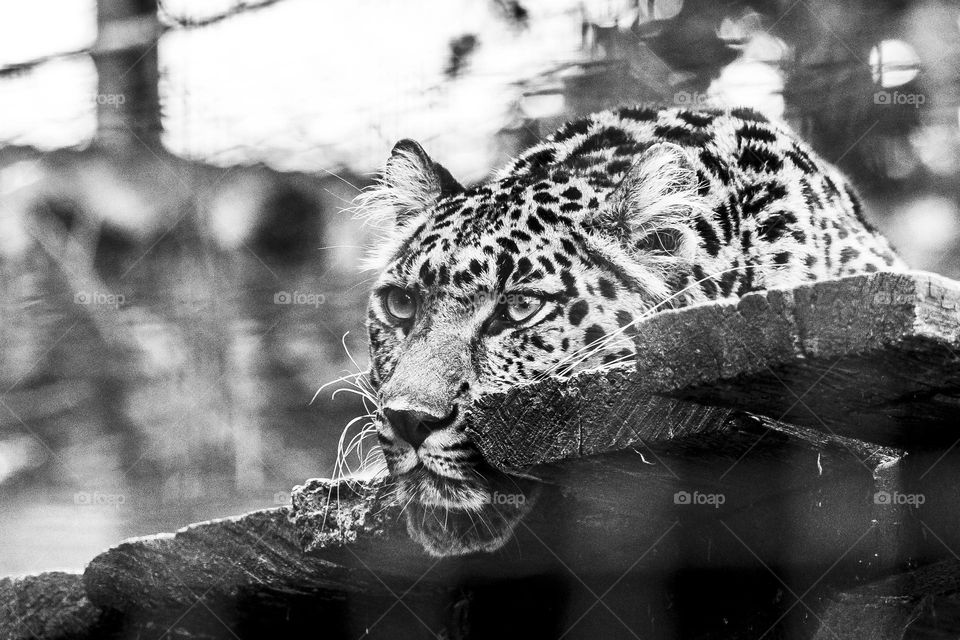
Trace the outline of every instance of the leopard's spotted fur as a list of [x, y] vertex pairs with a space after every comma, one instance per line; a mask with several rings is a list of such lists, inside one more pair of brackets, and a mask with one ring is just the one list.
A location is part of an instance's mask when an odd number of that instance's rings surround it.
[[[631, 359], [630, 332], [645, 313], [797, 282], [904, 266], [886, 243], [864, 220], [860, 202], [846, 179], [788, 130], [750, 109], [714, 110], [657, 109], [637, 107], [603, 112], [564, 125], [545, 141], [526, 151], [490, 182], [466, 190], [410, 140], [397, 143], [380, 186], [365, 197], [362, 207], [372, 216], [395, 220], [379, 251], [381, 273], [370, 304], [371, 377], [387, 419], [380, 420], [379, 435], [386, 460], [407, 502], [409, 532], [432, 553], [441, 555], [497, 548], [523, 514], [523, 505], [495, 505], [490, 495], [530, 489], [522, 481], [486, 467], [463, 433], [467, 401], [479, 394], [551, 373], [559, 374]], [[542, 305], [532, 316], [516, 323], [506, 307], [515, 293]], [[384, 298], [406, 291], [416, 311], [408, 320], [392, 316]], [[402, 439], [399, 423], [427, 437]]]

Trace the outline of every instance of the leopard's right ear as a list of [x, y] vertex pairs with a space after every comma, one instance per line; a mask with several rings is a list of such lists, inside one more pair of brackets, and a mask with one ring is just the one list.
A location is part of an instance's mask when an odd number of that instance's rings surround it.
[[441, 198], [461, 192], [463, 188], [442, 165], [433, 161], [418, 142], [404, 138], [395, 144], [382, 175], [377, 184], [359, 196], [358, 209], [360, 216], [380, 225], [387, 223], [399, 227], [416, 215], [430, 208]]

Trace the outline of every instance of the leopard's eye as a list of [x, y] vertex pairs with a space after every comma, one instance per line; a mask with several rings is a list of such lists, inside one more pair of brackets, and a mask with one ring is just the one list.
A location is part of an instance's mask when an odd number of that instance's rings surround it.
[[518, 294], [508, 294], [504, 311], [506, 316], [511, 322], [518, 323], [522, 322], [528, 319], [543, 307], [544, 300], [531, 294], [516, 293]]
[[395, 319], [401, 321], [406, 321], [411, 319], [415, 315], [417, 307], [416, 299], [412, 293], [398, 287], [391, 287], [383, 294], [384, 306], [388, 314]]

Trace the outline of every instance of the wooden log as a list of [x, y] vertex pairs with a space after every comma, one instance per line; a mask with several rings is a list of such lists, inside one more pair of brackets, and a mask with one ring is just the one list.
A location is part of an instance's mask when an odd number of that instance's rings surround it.
[[[756, 460], [717, 479], [717, 470], [728, 468], [730, 450], [718, 445], [714, 459], [683, 465], [692, 456], [686, 446], [658, 452], [659, 464], [637, 466], [638, 454], [631, 451], [587, 457], [557, 465], [563, 472], [542, 466], [548, 489], [512, 543], [498, 553], [440, 560], [429, 558], [409, 540], [388, 484], [309, 482], [295, 491], [293, 509], [276, 509], [191, 526], [177, 533], [130, 540], [94, 559], [86, 571], [87, 592], [98, 606], [122, 613], [121, 633], [159, 632], [173, 626], [182, 637], [231, 637], [231, 631], [268, 628], [285, 633], [303, 633], [317, 616], [343, 625], [343, 633], [362, 633], [363, 625], [374, 625], [387, 638], [399, 628], [416, 636], [422, 629], [417, 617], [438, 628], [456, 626], [466, 593], [475, 617], [517, 603], [542, 603], [525, 621], [550, 628], [564, 618], [546, 614], [583, 580], [604, 586], [621, 577], [630, 589], [607, 600], [631, 614], [629, 601], [643, 591], [651, 599], [645, 612], [660, 622], [645, 637], [673, 637], [691, 626], [692, 612], [708, 598], [718, 617], [688, 630], [704, 637], [724, 637], [741, 623], [745, 628], [791, 622], [776, 619], [793, 601], [782, 597], [782, 581], [798, 594], [834, 563], [828, 585], [872, 578], [885, 568], [876, 557], [878, 534], [870, 527], [878, 512], [870, 497], [874, 485], [870, 469], [897, 467], [890, 451], [873, 447], [849, 451], [856, 443], [828, 438], [809, 430], [737, 415], [719, 437], [751, 444], [768, 429]], [[381, 627], [377, 617], [395, 603], [391, 594], [404, 594], [404, 604], [417, 614]], [[725, 496], [718, 506], [675, 501], [676, 492], [686, 491]], [[804, 606], [816, 607], [823, 590], [805, 594]], [[745, 585], [735, 592], [726, 588], [733, 574]], [[754, 616], [758, 601], [768, 605], [759, 622]], [[629, 622], [641, 629], [652, 623], [641, 616]], [[669, 601], [659, 602], [657, 594], [670, 594]], [[762, 476], [782, 463], [784, 469]], [[590, 599], [575, 606], [590, 607]]]
[[[320, 612], [334, 620], [350, 620], [390, 606], [390, 593], [405, 593], [404, 602], [435, 625], [452, 624], [450, 609], [466, 591], [480, 609], [504, 605], [502, 595], [530, 581], [547, 580], [540, 588], [566, 590], [578, 580], [611, 581], [625, 573], [643, 576], [644, 588], [664, 587], [681, 571], [695, 570], [697, 578], [671, 588], [691, 602], [725, 597], [722, 587], [731, 571], [768, 589], [753, 596], [772, 600], [780, 584], [770, 584], [769, 566], [798, 592], [833, 563], [833, 580], [871, 578], [886, 568], [878, 554], [880, 535], [872, 526], [878, 511], [870, 499], [874, 486], [873, 469], [896, 466], [895, 452], [828, 437], [813, 431], [736, 415], [718, 433], [711, 458], [699, 457], [684, 444], [647, 453], [657, 464], [648, 465], [633, 451], [606, 454], [539, 468], [547, 485], [540, 501], [518, 532], [516, 540], [497, 553], [439, 560], [428, 557], [408, 539], [398, 505], [389, 500], [389, 484], [310, 482], [295, 490], [293, 509], [276, 509], [195, 525], [173, 534], [130, 540], [93, 559], [84, 576], [91, 600], [103, 608], [123, 612], [127, 631], [172, 624], [187, 634], [216, 634], [223, 620], [233, 629], [270, 623], [293, 634], [302, 621]], [[721, 504], [676, 500], [679, 492], [722, 497]], [[661, 625], [678, 614], [677, 604], [662, 603]], [[746, 448], [752, 446], [756, 457], [730, 468]]]
[[[340, 515], [330, 520], [329, 552], [321, 557], [304, 556], [288, 507], [253, 512], [245, 515], [195, 524], [171, 534], [162, 534], [127, 540], [93, 559], [83, 575], [87, 595], [102, 609], [116, 612], [117, 620], [111, 632], [119, 638], [163, 636], [167, 631], [177, 638], [282, 637], [316, 634], [318, 620], [329, 637], [361, 637], [364, 627], [382, 623], [381, 630], [407, 637], [422, 633], [421, 622], [394, 608], [397, 593], [405, 593], [404, 601], [431, 625], [442, 625], [444, 611], [436, 605], [443, 592], [434, 581], [411, 587], [410, 579], [401, 584], [382, 571], [377, 561], [359, 562], [357, 551], [374, 545], [381, 550], [378, 561], [398, 555], [406, 561], [410, 576], [414, 570], [410, 562], [419, 562], [419, 571], [429, 566], [406, 536], [401, 525], [395, 526], [391, 545], [390, 528], [362, 509], [371, 504], [343, 487]], [[368, 515], [366, 522], [347, 523], [348, 513]], [[393, 614], [382, 621], [379, 615], [389, 610]]]
[[830, 638], [837, 640], [859, 640], [864, 637], [879, 640], [897, 640], [907, 637], [933, 640], [955, 638], [960, 634], [960, 560], [952, 558], [943, 561], [898, 574], [852, 589], [836, 593], [823, 604], [820, 627], [815, 636], [815, 640]]
[[49, 572], [43, 574], [11, 578], [0, 578], [0, 638], [11, 640], [46, 638], [96, 638], [105, 625], [107, 617], [100, 609], [91, 604], [84, 591], [81, 573]]
[[[93, 603], [123, 613], [141, 631], [159, 619], [208, 634], [224, 619], [245, 627], [268, 622], [291, 632], [314, 608], [338, 620], [355, 610], [367, 614], [401, 591], [419, 617], [452, 629], [451, 613], [468, 593], [477, 607], [506, 605], [502, 595], [532, 580], [550, 580], [545, 592], [564, 584], [640, 580], [651, 593], [670, 593], [676, 602], [651, 605], [649, 636], [754, 637], [765, 624], [792, 632], [808, 628], [810, 616], [830, 589], [871, 581], [919, 557], [935, 557], [944, 551], [918, 541], [924, 518], [935, 524], [937, 545], [958, 544], [953, 519], [939, 516], [949, 498], [944, 479], [938, 445], [955, 434], [953, 403], [957, 390], [957, 285], [931, 275], [881, 273], [748, 296], [737, 302], [714, 303], [656, 316], [640, 327], [638, 367], [582, 374], [566, 382], [551, 380], [481, 399], [473, 409], [471, 435], [489, 462], [505, 470], [524, 470], [542, 480], [542, 493], [512, 542], [496, 553], [438, 560], [427, 557], [406, 535], [402, 514], [385, 484], [309, 482], [295, 491], [293, 507], [192, 526], [175, 534], [128, 541], [94, 559], [84, 577]], [[931, 512], [895, 498], [914, 491], [930, 495]], [[729, 575], [758, 588], [743, 604], [740, 591], [729, 589]], [[704, 601], [715, 603], [715, 616], [697, 626], [691, 622]], [[935, 448], [920, 456], [883, 443]], [[195, 620], [198, 592], [213, 615]], [[760, 605], [766, 613], [761, 619], [751, 617]]]
[[[83, 577], [91, 599], [115, 615], [109, 638], [160, 637], [167, 633], [178, 638], [289, 637], [359, 637], [393, 639], [399, 637], [503, 637], [518, 633], [523, 637], [537, 637], [550, 622], [535, 613], [555, 605], [557, 594], [535, 576], [489, 586], [468, 586], [457, 560], [441, 562], [428, 557], [409, 540], [395, 505], [381, 503], [383, 485], [312, 481], [295, 493], [298, 506], [293, 512], [286, 508], [258, 511], [238, 517], [196, 524], [176, 532], [129, 540], [93, 559]], [[465, 616], [473, 610], [472, 629], [485, 629], [482, 635], [467, 635]], [[493, 574], [498, 560], [492, 556], [475, 559]], [[311, 550], [305, 556], [301, 544]]]
[[[712, 439], [689, 442], [680, 437], [673, 441], [536, 467], [530, 470], [543, 482], [543, 493], [517, 533], [517, 541], [494, 556], [481, 555], [458, 561], [459, 574], [494, 577], [531, 575], [555, 567], [558, 560], [584, 573], [614, 572], [637, 561], [638, 551], [680, 522], [687, 528], [687, 540], [698, 539], [696, 552], [685, 542], [667, 539], [638, 568], [670, 571], [700, 555], [715, 567], [741, 568], [762, 561], [801, 568], [828, 565], [858, 542], [863, 544], [850, 558], [859, 573], [874, 574], [899, 560], [898, 536], [888, 540], [898, 506], [874, 501], [877, 490], [900, 491], [898, 471], [901, 452], [746, 415], [733, 415], [715, 430]], [[368, 488], [361, 499], [329, 501], [336, 491], [328, 481], [314, 480], [295, 490], [293, 516], [304, 551], [328, 558], [331, 545], [351, 544], [356, 554], [391, 575], [413, 575], [424, 567], [406, 544], [398, 506], [380, 501], [389, 491], [379, 484]], [[431, 574], [442, 582], [445, 564]]]
[[810, 427], [823, 432], [901, 448], [949, 446], [960, 433], [960, 283], [927, 273], [877, 273], [746, 295], [739, 300], [724, 301], [656, 314], [637, 327], [637, 365], [603, 373], [586, 372], [568, 383], [552, 380], [521, 386], [480, 400], [468, 433], [490, 463], [503, 469], [524, 469], [534, 465], [703, 433], [705, 437], [716, 430], [726, 415], [720, 408], [736, 409]]

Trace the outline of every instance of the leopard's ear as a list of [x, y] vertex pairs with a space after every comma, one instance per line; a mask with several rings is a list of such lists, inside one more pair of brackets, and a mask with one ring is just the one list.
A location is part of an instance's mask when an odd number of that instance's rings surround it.
[[455, 180], [447, 169], [432, 160], [419, 143], [404, 138], [395, 144], [378, 184], [361, 197], [363, 209], [367, 209], [365, 217], [382, 220], [389, 216], [394, 226], [401, 226], [410, 218], [434, 205], [440, 198], [462, 191], [463, 187]]
[[619, 239], [628, 253], [642, 260], [683, 259], [692, 257], [697, 241], [693, 228], [695, 218], [706, 209], [699, 192], [696, 173], [685, 151], [677, 145], [670, 143], [657, 143], [645, 151], [633, 164], [592, 223], [594, 227]]

